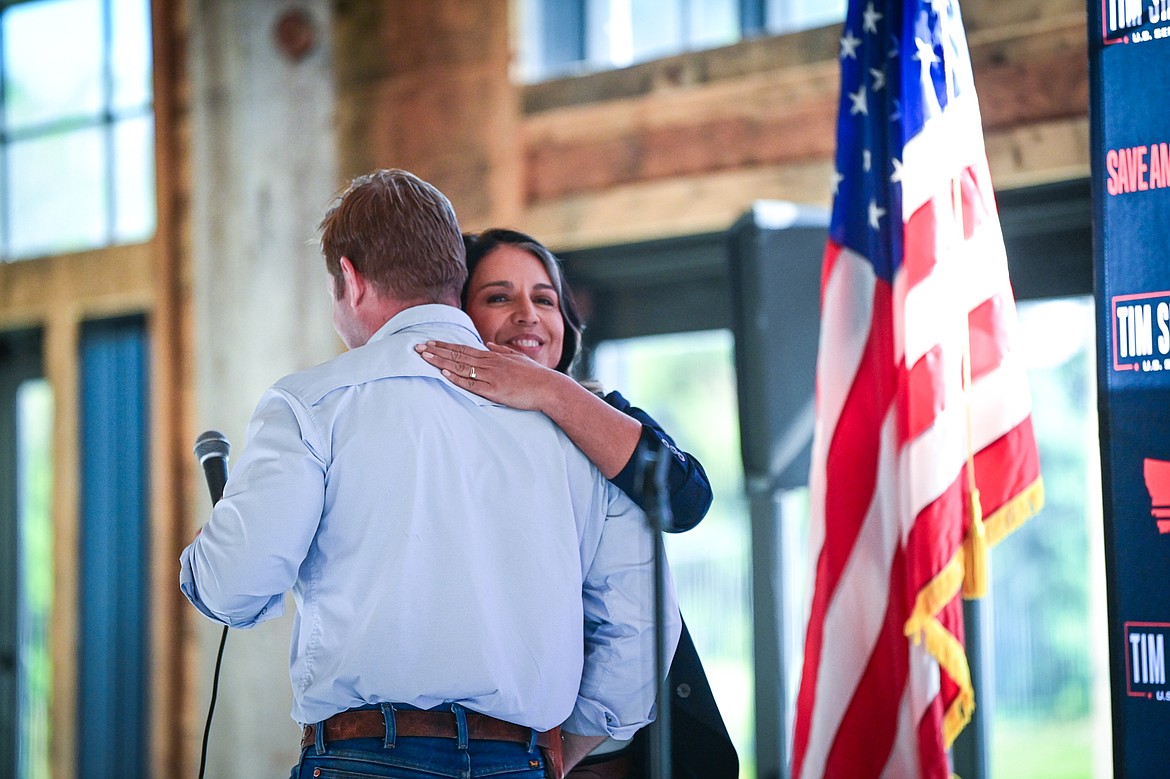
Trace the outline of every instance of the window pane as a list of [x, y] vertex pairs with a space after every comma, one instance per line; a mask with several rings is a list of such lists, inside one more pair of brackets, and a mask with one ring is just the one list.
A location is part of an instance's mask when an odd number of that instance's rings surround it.
[[18, 596], [17, 616], [19, 656], [17, 774], [28, 779], [48, 779], [51, 775], [49, 769], [51, 666], [48, 636], [53, 592], [52, 524], [50, 511], [51, 479], [52, 392], [47, 381], [39, 379], [25, 382], [17, 390], [17, 436]]
[[98, 115], [103, 105], [102, 82], [102, 17], [98, 0], [50, 0], [46, 2], [15, 5], [3, 13], [5, 110], [6, 128], [11, 131], [68, 117]]
[[599, 345], [594, 356], [597, 378], [609, 389], [616, 389], [657, 420], [683, 450], [691, 452], [704, 466], [714, 490], [714, 502], [705, 520], [691, 532], [666, 536], [666, 545], [681, 608], [740, 759], [744, 777], [753, 774], [754, 685], [752, 665], [752, 615], [750, 605], [750, 525], [743, 483], [732, 337], [727, 330], [610, 341]]
[[112, 0], [112, 41], [113, 105], [115, 109], [135, 108], [149, 105], [152, 99], [150, 11], [148, 0]]
[[1028, 362], [1033, 404], [1032, 419], [1039, 446], [1047, 502], [1042, 512], [999, 545], [992, 554], [992, 614], [994, 650], [993, 718], [991, 730], [992, 774], [997, 779], [1048, 777], [1074, 779], [1111, 776], [1111, 767], [1103, 539], [1096, 417], [1095, 340], [1092, 299], [1082, 298], [1020, 304], [1020, 324]]
[[[625, 62], [615, 57], [614, 64], [645, 61], [653, 58], [675, 53], [685, 48], [685, 21], [680, 3], [675, 0], [648, 0], [644, 2], [633, 2], [614, 3], [611, 13], [612, 33], [626, 33], [628, 43], [621, 41], [625, 45], [628, 58]], [[615, 34], [615, 44], [620, 40]]]
[[2, 63], [5, 89], [3, 111], [8, 141], [0, 158], [0, 259], [21, 259], [147, 239], [154, 233], [156, 222], [153, 137], [151, 21], [149, 0], [39, 0], [14, 4], [0, 12]]
[[[519, 0], [520, 30], [519, 76], [526, 81], [553, 78], [576, 72], [625, 66], [678, 53], [732, 44], [742, 38], [741, 0], [573, 0], [571, 13], [565, 0]], [[760, 5], [744, 6], [750, 12], [746, 23], [754, 30], [762, 13], [767, 32], [775, 34], [842, 22], [845, 15], [846, 0], [757, 0]], [[581, 2], [585, 2], [584, 55], [578, 53], [577, 28]]]
[[153, 118], [149, 116], [120, 122], [114, 125], [115, 150], [114, 154], [115, 224], [114, 241], [119, 242], [133, 242], [145, 240], [151, 236], [155, 228], [154, 151], [153, 141], [154, 133]]
[[729, 0], [692, 0], [686, 4], [688, 11], [688, 27], [686, 39], [686, 49], [692, 50], [722, 46], [738, 41], [741, 34], [738, 2], [729, 2]]
[[588, 27], [590, 37], [588, 49], [590, 61], [602, 66], [623, 66], [689, 50], [728, 44], [740, 39], [738, 2], [734, 0], [609, 0], [594, 0], [589, 7]]
[[845, 0], [766, 0], [766, 28], [773, 34], [807, 29], [841, 22], [845, 19], [846, 4]]
[[94, 128], [14, 143], [9, 146], [9, 178], [11, 233], [9, 252], [13, 258], [24, 258], [103, 245], [107, 239], [107, 196], [104, 182], [106, 154], [102, 130]]

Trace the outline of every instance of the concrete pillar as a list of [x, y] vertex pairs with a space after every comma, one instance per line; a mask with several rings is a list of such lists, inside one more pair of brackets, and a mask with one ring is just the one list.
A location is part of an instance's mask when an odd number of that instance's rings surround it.
[[[316, 364], [339, 353], [315, 228], [342, 180], [337, 175], [329, 0], [193, 0], [188, 7], [190, 25], [188, 59], [191, 87], [189, 191], [194, 361], [193, 408], [198, 429], [217, 428], [226, 434], [237, 452], [243, 447], [246, 423], [261, 393], [280, 376]], [[291, 704], [288, 658], [293, 603], [289, 595], [285, 617], [248, 631], [233, 631], [228, 637], [216, 714], [210, 741], [207, 776], [285, 776], [298, 757], [299, 734], [289, 715]], [[195, 774], [220, 629], [186, 607], [182, 615], [195, 639], [187, 644], [183, 750], [185, 771]], [[202, 487], [190, 509], [190, 532], [206, 519], [210, 505]]]

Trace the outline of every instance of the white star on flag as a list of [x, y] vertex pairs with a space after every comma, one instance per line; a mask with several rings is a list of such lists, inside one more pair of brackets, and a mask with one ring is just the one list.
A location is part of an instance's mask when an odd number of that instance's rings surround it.
[[847, 29], [845, 34], [840, 40], [841, 49], [840, 58], [843, 59], [848, 58], [857, 59], [856, 49], [862, 43], [861, 39], [857, 38]]
[[862, 86], [854, 93], [849, 93], [849, 99], [853, 102], [849, 113], [853, 115], [860, 113], [864, 115], [868, 115], [868, 107], [866, 103], [866, 88]]

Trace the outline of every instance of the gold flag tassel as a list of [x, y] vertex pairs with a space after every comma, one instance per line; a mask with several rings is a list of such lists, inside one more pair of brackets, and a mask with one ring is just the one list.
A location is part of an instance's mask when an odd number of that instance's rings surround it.
[[[978, 488], [971, 485], [969, 499], [970, 521], [967, 534], [964, 540], [964, 563], [963, 596], [968, 599], [982, 598], [988, 593], [988, 551], [989, 545], [983, 520]], [[973, 467], [970, 466], [971, 481], [975, 481]]]

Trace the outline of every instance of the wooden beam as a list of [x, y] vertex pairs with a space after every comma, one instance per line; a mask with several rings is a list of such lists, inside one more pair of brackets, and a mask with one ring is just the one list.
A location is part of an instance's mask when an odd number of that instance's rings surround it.
[[51, 734], [50, 745], [51, 772], [56, 779], [77, 776], [77, 701], [79, 570], [80, 455], [79, 450], [79, 370], [78, 347], [80, 313], [70, 300], [55, 305], [42, 322], [45, 328], [44, 347], [45, 376], [53, 392], [53, 429], [52, 504], [54, 585], [49, 643], [52, 672], [50, 711]]
[[[578, 193], [531, 204], [520, 222], [526, 229], [556, 249], [571, 249], [725, 230], [758, 199], [778, 199], [829, 209], [831, 202], [831, 161], [823, 159], [637, 182], [586, 193]], [[1087, 117], [1076, 117], [987, 132], [986, 144], [994, 185], [1000, 190], [1089, 176]]]
[[832, 167], [826, 160], [775, 166], [758, 166], [753, 168], [658, 180], [613, 187], [601, 192], [577, 194], [533, 204], [521, 219], [524, 228], [557, 250], [630, 242], [663, 237], [726, 230], [756, 199], [779, 199], [826, 207], [830, 203]]
[[[811, 41], [827, 47], [814, 61], [717, 81], [710, 80], [692, 88], [673, 87], [648, 90], [633, 97], [570, 106], [529, 114], [523, 122], [526, 202], [534, 206], [543, 201], [646, 181], [830, 158], [834, 149], [839, 86], [835, 43], [794, 35], [771, 45], [800, 47], [794, 61], [811, 56], [807, 48]], [[1087, 115], [1088, 96], [1084, 13], [985, 31], [971, 47], [985, 128], [989, 130]], [[622, 86], [631, 76], [622, 74], [613, 78]], [[588, 77], [592, 83], [601, 83], [603, 74]]]
[[1087, 115], [989, 132], [985, 141], [992, 180], [997, 190], [1011, 189], [1051, 182], [1088, 178], [1090, 174], [1089, 143], [1089, 124]]
[[9, 263], [0, 263], [0, 327], [7, 328], [46, 322], [63, 308], [75, 310], [79, 318], [91, 318], [149, 311], [153, 303], [155, 268], [152, 244], [145, 243]]
[[529, 116], [554, 110], [614, 100], [637, 99], [659, 92], [701, 88], [706, 85], [737, 78], [775, 74], [789, 69], [832, 60], [838, 48], [840, 28], [838, 24], [776, 36], [765, 36], [742, 41], [728, 46], [685, 53], [615, 70], [530, 84], [523, 87], [521, 99], [524, 113]]
[[834, 148], [838, 77], [835, 65], [809, 66], [778, 76], [754, 76], [713, 85], [697, 91], [657, 94], [635, 100], [566, 109], [554, 115], [540, 115], [527, 119], [524, 126], [526, 200], [531, 202], [641, 181], [832, 156]]
[[1086, 44], [1086, 20], [1083, 12], [1074, 16], [1060, 17], [1024, 28], [1012, 28], [1013, 34], [983, 34], [971, 42], [975, 80], [985, 131], [1055, 119], [1088, 116], [1088, 66]]
[[185, 498], [192, 486], [189, 448], [192, 405], [182, 391], [193, 383], [190, 369], [191, 335], [189, 288], [183, 228], [189, 189], [189, 167], [186, 163], [188, 133], [176, 131], [180, 125], [187, 126], [190, 93], [182, 59], [189, 26], [184, 3], [174, 0], [155, 0], [152, 4], [157, 225], [152, 247], [154, 311], [149, 319], [150, 339], [150, 537], [148, 594], [150, 619], [148, 700], [151, 712], [169, 714], [153, 717], [147, 762], [151, 776], [181, 777], [193, 771], [195, 747], [185, 748], [186, 707], [182, 703], [195, 697], [184, 693], [183, 600], [174, 574], [183, 536]]

